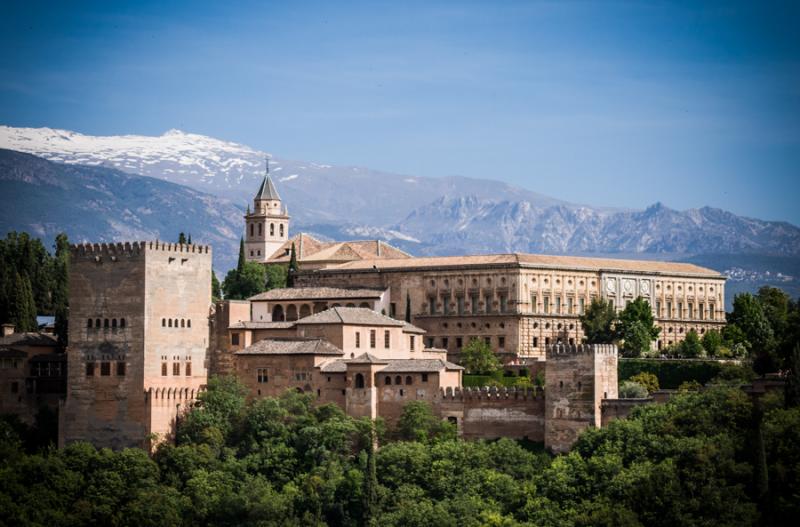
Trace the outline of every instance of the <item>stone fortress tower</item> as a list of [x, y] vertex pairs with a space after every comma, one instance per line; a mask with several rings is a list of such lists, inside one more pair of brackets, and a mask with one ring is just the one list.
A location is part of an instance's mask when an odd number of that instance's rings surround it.
[[617, 347], [612, 344], [583, 344], [581, 345], [553, 345], [547, 349], [545, 375], [545, 425], [544, 442], [546, 447], [554, 452], [566, 452], [577, 439], [581, 432], [588, 427], [601, 427], [602, 422], [601, 403], [604, 399], [618, 399], [618, 367]]
[[190, 404], [207, 381], [211, 295], [210, 287], [212, 254], [209, 246], [167, 244], [158, 241], [111, 244], [78, 245], [71, 247], [69, 282], [70, 299], [67, 396], [60, 413], [59, 446], [82, 440], [113, 448], [151, 446], [155, 433], [161, 440], [172, 432], [176, 417]]
[[245, 217], [245, 256], [248, 261], [264, 263], [289, 239], [289, 222], [288, 209], [284, 206], [269, 174], [269, 159], [267, 159], [265, 176], [254, 198], [254, 207], [252, 213], [249, 208]]

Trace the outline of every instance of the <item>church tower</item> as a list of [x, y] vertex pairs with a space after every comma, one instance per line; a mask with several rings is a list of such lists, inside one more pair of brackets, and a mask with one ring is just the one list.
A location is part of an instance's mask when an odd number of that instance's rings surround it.
[[288, 239], [289, 218], [287, 208], [282, 205], [281, 199], [275, 187], [269, 174], [269, 159], [267, 159], [265, 176], [257, 193], [254, 198], [253, 211], [248, 210], [245, 216], [245, 254], [247, 261], [266, 262]]

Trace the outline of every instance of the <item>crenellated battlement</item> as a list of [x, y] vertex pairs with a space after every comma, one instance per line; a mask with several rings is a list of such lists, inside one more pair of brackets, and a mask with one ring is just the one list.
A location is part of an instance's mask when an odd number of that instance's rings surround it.
[[558, 359], [580, 354], [609, 355], [617, 356], [617, 345], [611, 344], [579, 344], [575, 345], [559, 344], [547, 346], [546, 353], [547, 360]]
[[150, 388], [144, 392], [146, 402], [151, 400], [154, 404], [168, 402], [179, 402], [194, 401], [203, 390], [185, 387], [164, 387], [162, 388]]
[[491, 387], [484, 386], [479, 388], [475, 387], [456, 388], [450, 387], [440, 389], [440, 396], [442, 400], [464, 401], [467, 400], [532, 400], [544, 398], [544, 390], [541, 388]]
[[121, 257], [133, 257], [138, 256], [145, 252], [158, 251], [180, 254], [211, 254], [211, 247], [207, 245], [168, 243], [157, 240], [155, 241], [143, 241], [108, 243], [94, 243], [74, 244], [69, 247], [73, 258], [85, 258], [89, 259], [108, 258], [113, 259]]

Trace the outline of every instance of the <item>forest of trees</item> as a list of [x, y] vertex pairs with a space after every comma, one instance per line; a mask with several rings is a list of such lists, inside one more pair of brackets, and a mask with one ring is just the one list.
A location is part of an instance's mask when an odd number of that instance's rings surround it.
[[309, 396], [290, 392], [279, 398], [246, 402], [243, 387], [233, 378], [214, 378], [199, 405], [180, 421], [176, 443], [164, 442], [151, 458], [144, 450], [100, 451], [87, 444], [74, 444], [62, 450], [25, 451], [14, 428], [0, 421], [0, 525], [215, 526], [341, 525], [346, 526], [561, 526], [790, 525], [800, 515], [800, 406], [787, 406], [782, 393], [767, 395], [758, 407], [739, 386], [718, 384], [701, 391], [683, 391], [666, 404], [638, 407], [628, 420], [616, 421], [604, 429], [588, 429], [569, 454], [553, 457], [536, 446], [507, 439], [495, 441], [466, 441], [456, 438], [452, 425], [434, 418], [425, 402], [410, 403], [395, 429], [350, 418], [334, 405], [314, 406]]
[[14, 323], [18, 331], [36, 331], [38, 327], [36, 320], [36, 315], [51, 315], [56, 317], [56, 333], [62, 345], [66, 345], [68, 309], [68, 293], [67, 288], [69, 256], [69, 242], [66, 235], [62, 233], [56, 236], [52, 255], [45, 247], [41, 240], [32, 238], [26, 233], [10, 232], [5, 239], [0, 239], [0, 323]]

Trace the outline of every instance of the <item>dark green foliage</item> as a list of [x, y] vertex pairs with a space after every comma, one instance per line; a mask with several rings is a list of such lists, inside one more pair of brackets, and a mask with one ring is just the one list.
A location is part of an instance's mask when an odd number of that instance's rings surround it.
[[267, 277], [267, 272], [264, 265], [256, 262], [244, 262], [241, 269], [233, 269], [228, 272], [222, 284], [222, 289], [226, 299], [246, 299], [264, 291], [266, 287]]
[[611, 303], [595, 297], [580, 318], [581, 326], [588, 343], [593, 344], [604, 344], [614, 342], [617, 335], [615, 329], [615, 324], [617, 320], [616, 311]]
[[[616, 336], [621, 342], [621, 350], [624, 355], [630, 357], [637, 357], [649, 351], [651, 344], [658, 336], [661, 329], [655, 325], [651, 306], [646, 299], [639, 297], [627, 305], [619, 315], [615, 328]], [[604, 318], [608, 314], [603, 314]]]
[[185, 234], [183, 233], [185, 232], [181, 232], [179, 233], [178, 242], [179, 244], [183, 244], [183, 245], [187, 244], [187, 239]]
[[691, 330], [686, 333], [683, 341], [681, 341], [678, 347], [680, 355], [687, 358], [697, 358], [702, 356], [704, 350], [698, 335], [695, 330]]
[[647, 372], [641, 372], [633, 376], [628, 379], [629, 381], [637, 383], [646, 388], [647, 392], [652, 393], [660, 389], [658, 377], [651, 373]]
[[68, 316], [68, 296], [67, 287], [69, 247], [66, 235], [60, 233], [56, 238], [54, 257], [49, 254], [40, 240], [31, 238], [28, 234], [11, 232], [0, 243], [0, 322], [4, 323], [11, 322], [16, 324], [19, 331], [33, 331], [37, 330], [36, 315], [56, 315], [56, 332], [62, 345], [66, 345], [66, 323]]
[[748, 349], [754, 361], [754, 369], [759, 373], [775, 371], [777, 367], [777, 358], [775, 354], [775, 345], [774, 332], [758, 298], [748, 293], [744, 293], [735, 296], [733, 304], [733, 311], [728, 314], [728, 323], [737, 326], [747, 338]]
[[288, 270], [288, 275], [286, 281], [286, 287], [294, 287], [294, 282], [295, 276], [299, 269], [297, 258], [296, 250], [294, 241], [291, 246], [290, 259]]
[[501, 364], [489, 345], [483, 339], [473, 338], [462, 348], [460, 356], [460, 362], [469, 374], [490, 375], [501, 368]]
[[714, 357], [718, 355], [723, 345], [723, 339], [721, 333], [715, 330], [708, 330], [703, 336], [701, 340], [702, 346], [708, 356]]
[[719, 375], [723, 368], [723, 363], [715, 361], [687, 360], [634, 359], [620, 359], [618, 365], [618, 377], [621, 383], [642, 372], [653, 373], [658, 379], [660, 387], [666, 389], [676, 389], [683, 383], [689, 381], [696, 381], [705, 384]]
[[222, 299], [222, 290], [220, 282], [217, 278], [215, 273], [212, 268], [211, 288], [212, 294], [212, 301], [216, 301]]
[[288, 287], [288, 279], [289, 277], [286, 266], [278, 264], [270, 264], [265, 266], [266, 278], [265, 290]]
[[495, 441], [462, 441], [453, 437], [453, 425], [443, 425], [424, 403], [411, 404], [395, 434], [403, 440], [384, 442], [374, 451], [372, 438], [382, 436], [380, 423], [352, 419], [333, 405], [314, 406], [310, 395], [288, 392], [281, 397], [244, 403], [242, 387], [233, 379], [213, 379], [199, 406], [179, 422], [179, 444], [163, 443], [151, 459], [143, 450], [98, 450], [87, 444], [74, 444], [62, 450], [46, 449], [37, 454], [24, 454], [16, 429], [0, 419], [0, 525], [227, 526], [335, 525], [340, 526], [556, 526], [793, 525], [799, 513], [800, 409], [771, 405], [760, 420], [749, 397], [737, 388], [723, 386], [679, 394], [667, 403], [636, 408], [629, 419], [615, 421], [605, 429], [588, 428], [568, 455], [552, 457], [529, 444], [506, 439]]
[[411, 323], [411, 302], [409, 293], [407, 292], [406, 296], [405, 317], [405, 321], [409, 323]]

